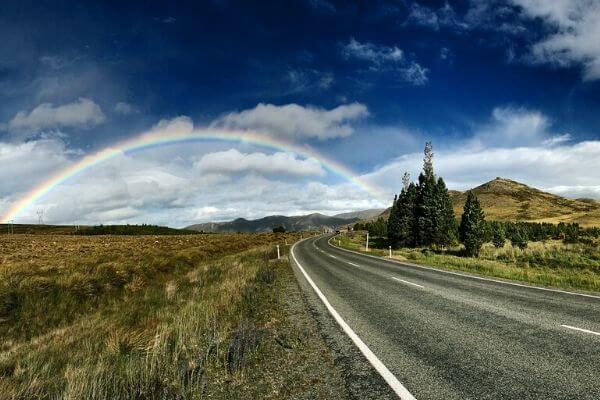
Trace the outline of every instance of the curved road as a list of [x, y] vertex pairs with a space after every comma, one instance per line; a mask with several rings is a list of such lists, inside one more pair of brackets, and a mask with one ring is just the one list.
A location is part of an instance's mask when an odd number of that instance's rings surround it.
[[557, 291], [550, 291], [486, 280], [388, 261], [350, 252], [331, 246], [328, 242], [330, 235], [300, 241], [293, 247], [292, 256], [343, 320], [393, 376], [417, 399], [600, 399], [600, 297], [579, 295]]

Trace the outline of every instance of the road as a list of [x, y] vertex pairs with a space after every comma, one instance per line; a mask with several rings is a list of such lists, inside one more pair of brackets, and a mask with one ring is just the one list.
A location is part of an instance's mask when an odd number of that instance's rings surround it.
[[408, 265], [349, 252], [329, 245], [327, 235], [300, 241], [293, 248], [293, 257], [324, 297], [338, 316], [381, 364], [383, 369], [389, 371], [397, 381], [408, 394], [418, 399], [600, 399], [600, 297], [588, 297], [556, 291], [549, 291], [491, 281]]

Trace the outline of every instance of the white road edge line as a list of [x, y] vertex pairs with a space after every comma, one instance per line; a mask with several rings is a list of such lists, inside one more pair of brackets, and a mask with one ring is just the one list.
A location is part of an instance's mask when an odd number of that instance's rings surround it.
[[326, 307], [329, 312], [340, 326], [371, 364], [388, 384], [391, 388], [398, 396], [401, 400], [417, 400], [389, 370], [350, 327], [332, 306], [301, 265], [294, 254], [295, 246], [303, 240], [293, 245], [290, 252], [294, 261], [302, 273], [317, 295]]
[[424, 286], [411, 282], [395, 277], [392, 276], [391, 278], [397, 281], [402, 282], [406, 284], [412, 285], [420, 288], [424, 288]]
[[348, 264], [349, 264], [356, 267], [361, 267], [359, 265], [352, 262], [348, 262]]
[[600, 296], [582, 293], [572, 292], [558, 289], [546, 288], [537, 286], [522, 284], [477, 276], [451, 271], [411, 263], [407, 262], [394, 260], [387, 258], [365, 254], [333, 245], [329, 242], [333, 237], [326, 242], [332, 247], [347, 252], [368, 257], [387, 262], [400, 265], [407, 265], [413, 267], [459, 276], [473, 279], [493, 282], [508, 285], [532, 289], [559, 293], [596, 299], [600, 299]]
[[562, 327], [582, 332], [600, 336], [600, 333], [585, 329], [571, 326], [569, 325], [561, 325], [561, 327]]

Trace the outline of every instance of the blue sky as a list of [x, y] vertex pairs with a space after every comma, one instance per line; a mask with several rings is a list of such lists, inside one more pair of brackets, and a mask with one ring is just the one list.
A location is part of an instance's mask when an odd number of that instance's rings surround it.
[[24, 222], [37, 219], [36, 209], [44, 209], [48, 223], [151, 222], [179, 226], [194, 222], [225, 219], [238, 216], [257, 217], [274, 213], [334, 212], [385, 206], [385, 196], [398, 190], [404, 169], [417, 175], [424, 141], [433, 140], [437, 170], [451, 188], [466, 189], [500, 175], [566, 196], [600, 198], [600, 139], [600, 2], [595, 0], [387, 1], [344, 2], [321, 0], [246, 2], [218, 0], [171, 3], [135, 2], [5, 2], [0, 13], [0, 175], [5, 184], [0, 190], [0, 211], [5, 211], [29, 190], [82, 157], [152, 129], [182, 123], [192, 129], [253, 130], [312, 149], [343, 164], [384, 192], [384, 199], [377, 198], [318, 166], [318, 161], [253, 145], [212, 142], [166, 147], [124, 156], [70, 180], [18, 216]]

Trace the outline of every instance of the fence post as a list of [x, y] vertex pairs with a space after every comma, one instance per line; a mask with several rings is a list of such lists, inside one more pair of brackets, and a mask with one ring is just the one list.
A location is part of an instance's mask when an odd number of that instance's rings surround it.
[[280, 257], [280, 249], [279, 245], [276, 245], [277, 251], [277, 258], [279, 261]]

